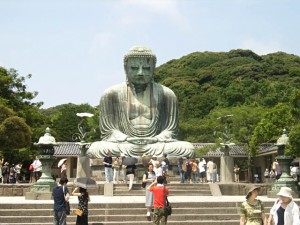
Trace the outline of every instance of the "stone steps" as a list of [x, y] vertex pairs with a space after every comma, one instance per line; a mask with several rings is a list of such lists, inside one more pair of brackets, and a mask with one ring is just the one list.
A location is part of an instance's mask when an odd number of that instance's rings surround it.
[[[238, 224], [239, 220], [239, 212], [240, 202], [177, 202], [172, 203], [173, 213], [168, 219], [168, 225], [205, 224], [211, 225], [232, 224]], [[89, 203], [89, 224], [94, 225], [130, 225], [149, 224], [145, 216], [146, 211], [144, 203], [111, 203], [107, 204], [95, 203]], [[14, 225], [41, 224], [53, 224], [53, 204], [48, 204], [32, 203], [27, 205], [17, 204], [0, 204], [0, 225]], [[67, 221], [67, 225], [74, 225], [77, 217], [73, 214], [68, 216]], [[266, 203], [266, 210], [269, 211], [272, 203]], [[76, 208], [78, 204], [71, 204], [72, 209]]]
[[[171, 183], [167, 185], [170, 191], [170, 196], [183, 196], [187, 194], [191, 196], [210, 196], [212, 195], [208, 184], [187, 184]], [[114, 184], [114, 196], [128, 196], [132, 195], [139, 196], [145, 195], [145, 189], [141, 187], [141, 184], [133, 184], [132, 190], [130, 192], [128, 189], [128, 185], [124, 184]]]
[[[230, 225], [239, 224], [239, 220], [222, 220], [218, 221], [204, 220], [194, 221], [190, 220], [182, 221], [172, 221], [168, 220], [168, 225], [188, 225], [186, 224], [193, 225]], [[93, 222], [89, 220], [89, 225], [127, 225], [134, 224], [138, 225], [149, 224], [147, 225], [152, 224], [151, 222], [147, 221], [140, 221], [136, 223], [134, 222], [121, 221], [119, 222]], [[41, 225], [41, 223], [30, 223], [24, 222], [26, 223], [15, 223], [11, 224], [7, 223], [0, 223], [0, 225]], [[44, 222], [43, 221], [43, 225], [53, 225], [53, 222], [48, 223]], [[74, 225], [77, 223], [75, 222], [69, 222], [68, 220], [67, 224], [70, 225]]]

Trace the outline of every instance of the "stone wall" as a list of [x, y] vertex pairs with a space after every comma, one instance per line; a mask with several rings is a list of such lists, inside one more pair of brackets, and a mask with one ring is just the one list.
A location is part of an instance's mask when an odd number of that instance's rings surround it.
[[[246, 197], [247, 189], [248, 191], [250, 185], [254, 185], [252, 184], [246, 183], [248, 184], [239, 183], [237, 184], [219, 184], [219, 185], [222, 195], [245, 195]], [[271, 185], [273, 184], [258, 184], [255, 186], [257, 186], [261, 187], [259, 191], [259, 195], [267, 195], [267, 193], [270, 189], [271, 191]]]
[[[0, 196], [25, 196], [26, 194], [26, 192], [30, 192], [30, 188], [32, 184], [0, 184]], [[89, 190], [89, 194], [92, 195], [103, 195], [104, 193], [104, 186], [103, 184], [99, 184], [98, 187], [98, 189], [93, 189]], [[75, 187], [71, 184], [69, 182], [68, 188], [71, 193]]]
[[0, 196], [25, 196], [25, 193], [30, 191], [31, 184], [0, 184]]

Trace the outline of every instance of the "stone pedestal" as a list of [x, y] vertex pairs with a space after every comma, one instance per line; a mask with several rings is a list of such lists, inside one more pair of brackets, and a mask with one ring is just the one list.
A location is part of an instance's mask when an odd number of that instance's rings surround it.
[[80, 147], [81, 154], [80, 155], [77, 159], [77, 169], [76, 178], [83, 177], [91, 177], [91, 173], [90, 158], [86, 156], [86, 150], [87, 152], [86, 144], [88, 143], [79, 143]]
[[90, 158], [86, 156], [79, 156], [77, 159], [77, 169], [76, 178], [83, 177], [91, 177], [91, 171], [90, 162]]
[[104, 186], [104, 196], [113, 196], [113, 192], [114, 186], [113, 188], [113, 183], [112, 182], [110, 183], [105, 183]]
[[221, 157], [220, 166], [220, 183], [232, 183], [233, 181], [233, 169], [234, 165], [233, 158], [230, 156], [223, 156]]

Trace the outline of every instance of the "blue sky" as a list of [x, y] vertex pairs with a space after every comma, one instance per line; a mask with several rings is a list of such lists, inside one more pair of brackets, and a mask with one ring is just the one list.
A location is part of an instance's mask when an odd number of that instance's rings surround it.
[[40, 92], [34, 101], [43, 101], [46, 108], [70, 102], [75, 104], [88, 103], [94, 106], [98, 104], [100, 96], [106, 88], [124, 81], [125, 77], [123, 66], [123, 56], [133, 45], [144, 45], [151, 48], [157, 56], [159, 65], [197, 51], [201, 52], [205, 51], [220, 52], [235, 49], [249, 49], [261, 55], [279, 51], [300, 55], [300, 31], [299, 27], [300, 15], [300, 1], [284, 0], [58, 0], [0, 0], [0, 66], [17, 70], [20, 75], [32, 74], [32, 78], [26, 81], [28, 90]]

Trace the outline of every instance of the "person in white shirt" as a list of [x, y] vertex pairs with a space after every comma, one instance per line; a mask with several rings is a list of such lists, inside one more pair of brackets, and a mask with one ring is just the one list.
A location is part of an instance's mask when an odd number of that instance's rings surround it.
[[206, 181], [206, 162], [204, 158], [201, 158], [201, 159], [198, 165], [200, 177], [200, 181], [201, 183], [205, 183]]
[[277, 225], [277, 224], [292, 225], [298, 225], [300, 224], [299, 215], [299, 208], [297, 204], [293, 201], [292, 192], [291, 188], [285, 187], [281, 187], [280, 192], [276, 195], [280, 197], [275, 201], [275, 203], [271, 209], [270, 212], [267, 225], [272, 225], [272, 222]]
[[39, 181], [37, 180], [41, 177], [42, 173], [42, 164], [39, 159], [37, 155], [36, 157], [33, 163], [32, 162], [33, 167], [33, 171], [34, 175], [36, 181]]
[[159, 163], [158, 159], [157, 161], [157, 156], [153, 155], [149, 162], [149, 164], [152, 164], [153, 165], [153, 169], [155, 173], [156, 171], [156, 170], [157, 166], [156, 168], [157, 163]]
[[295, 164], [291, 169], [290, 174], [294, 179], [296, 181], [298, 181], [299, 171], [299, 166], [298, 168]]
[[213, 166], [214, 164], [212, 160], [209, 160], [206, 165], [207, 169], [206, 171], [207, 173], [207, 180], [208, 182], [212, 182], [213, 180]]
[[153, 169], [155, 173], [156, 177], [161, 176], [163, 176], [163, 170], [159, 162], [157, 161], [155, 165], [155, 171], [153, 167]]

